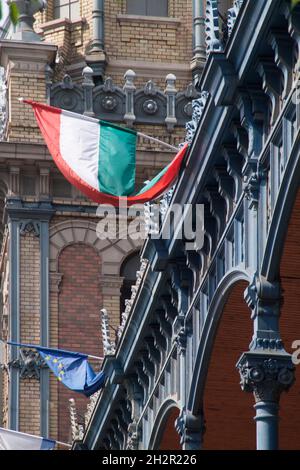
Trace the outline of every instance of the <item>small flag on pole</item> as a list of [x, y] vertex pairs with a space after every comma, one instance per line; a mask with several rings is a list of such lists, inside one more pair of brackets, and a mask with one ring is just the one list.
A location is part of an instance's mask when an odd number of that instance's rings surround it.
[[88, 397], [100, 389], [104, 384], [106, 378], [104, 372], [101, 371], [96, 374], [88, 362], [88, 356], [81, 353], [57, 349], [47, 348], [30, 344], [25, 344], [9, 341], [6, 343], [13, 346], [17, 346], [36, 349], [60, 382], [75, 392], [82, 393]]
[[141, 190], [135, 193], [136, 151], [137, 132], [131, 129], [127, 129], [110, 123], [29, 100], [21, 100], [33, 107], [36, 119], [49, 150], [58, 168], [68, 181], [80, 190], [88, 197], [99, 204], [110, 204], [116, 206], [123, 200], [128, 206], [153, 200], [165, 192], [174, 182], [177, 177], [188, 146], [186, 143], [178, 152], [172, 162]]
[[56, 444], [56, 441], [37, 436], [32, 435], [10, 430], [8, 429], [0, 428], [0, 450], [53, 450]]

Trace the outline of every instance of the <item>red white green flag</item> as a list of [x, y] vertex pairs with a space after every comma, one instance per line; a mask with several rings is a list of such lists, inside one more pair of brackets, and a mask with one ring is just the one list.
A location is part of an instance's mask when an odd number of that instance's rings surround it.
[[135, 193], [136, 152], [137, 132], [133, 130], [124, 128], [101, 120], [81, 115], [29, 100], [23, 100], [33, 107], [36, 119], [49, 150], [57, 166], [66, 179], [92, 200], [100, 204], [110, 204], [117, 206], [122, 198], [129, 205], [146, 202], [155, 199], [166, 191], [174, 182], [179, 172], [181, 164], [187, 149], [187, 143], [183, 146], [169, 165], [165, 168], [139, 192]]

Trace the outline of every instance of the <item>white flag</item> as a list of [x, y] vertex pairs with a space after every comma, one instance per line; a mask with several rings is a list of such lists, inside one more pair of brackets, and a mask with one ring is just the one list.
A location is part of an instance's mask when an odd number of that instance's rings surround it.
[[0, 428], [0, 450], [51, 450], [55, 447], [56, 441], [51, 440], [36, 436], [19, 432], [13, 431], [8, 429]]

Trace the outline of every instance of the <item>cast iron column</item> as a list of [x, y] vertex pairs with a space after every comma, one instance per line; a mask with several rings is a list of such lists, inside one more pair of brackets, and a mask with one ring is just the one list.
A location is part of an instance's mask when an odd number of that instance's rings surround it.
[[241, 386], [244, 391], [253, 393], [255, 400], [256, 442], [258, 450], [275, 450], [279, 448], [278, 435], [279, 416], [278, 418], [280, 396], [283, 391], [287, 391], [294, 382], [294, 367], [291, 356], [285, 350], [279, 333], [279, 319], [281, 295], [279, 282], [270, 283], [263, 277], [256, 276], [246, 291], [246, 300], [253, 312], [252, 317], [254, 321], [254, 335], [248, 352], [243, 353], [237, 364], [241, 378]]

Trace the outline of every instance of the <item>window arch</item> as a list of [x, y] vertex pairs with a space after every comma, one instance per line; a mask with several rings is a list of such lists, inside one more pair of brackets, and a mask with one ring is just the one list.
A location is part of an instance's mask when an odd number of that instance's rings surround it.
[[130, 14], [148, 16], [157, 16], [168, 17], [168, 0], [127, 0], [127, 13]]

